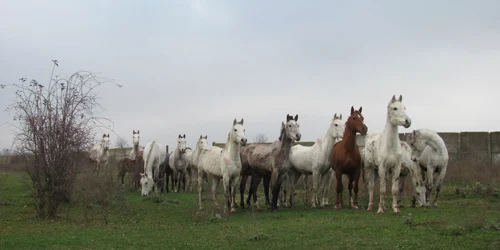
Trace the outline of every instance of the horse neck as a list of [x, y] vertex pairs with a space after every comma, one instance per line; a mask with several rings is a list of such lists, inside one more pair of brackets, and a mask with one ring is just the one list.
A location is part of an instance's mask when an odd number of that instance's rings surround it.
[[[331, 154], [329, 153], [333, 150], [333, 146], [334, 146], [336, 142], [338, 142], [340, 138], [335, 137], [331, 136], [331, 129], [333, 129], [334, 128], [330, 127], [327, 132], [322, 141], [321, 148], [322, 152], [325, 154]], [[325, 158], [328, 159], [328, 158], [329, 157]]]
[[344, 135], [342, 140], [344, 144], [344, 149], [349, 152], [353, 152], [355, 150], [356, 142], [356, 130], [351, 128], [350, 126], [346, 124], [346, 129], [345, 127]]
[[232, 136], [233, 135], [229, 136], [224, 149], [228, 154], [231, 160], [236, 161], [240, 161], [240, 150], [241, 148], [240, 144], [236, 142], [232, 139]]
[[399, 138], [398, 129], [398, 125], [393, 125], [390, 121], [388, 117], [387, 119], [385, 127], [383, 134], [383, 137], [385, 141], [385, 144], [388, 149], [391, 149], [401, 147]]
[[101, 142], [100, 147], [100, 151], [101, 155], [104, 155], [107, 151], [106, 149], [105, 151], [104, 145], [105, 144]]
[[135, 147], [130, 151], [129, 155], [129, 159], [134, 160], [135, 160], [136, 156], [137, 157], [139, 150], [139, 146], [138, 144], [133, 146]]
[[426, 144], [430, 146], [438, 155], [447, 155], [448, 153], [446, 146], [444, 142], [440, 136], [436, 133], [435, 133], [428, 131], [424, 131], [423, 133], [422, 131], [423, 137], [426, 141]]
[[174, 152], [174, 158], [176, 161], [180, 159], [183, 159], [182, 154], [178, 146]]
[[286, 131], [284, 128], [281, 132], [281, 137], [280, 135], [281, 140], [279, 144], [280, 150], [279, 149], [280, 155], [281, 153], [286, 160], [287, 158], [288, 160], [289, 156], [293, 142], [293, 140], [287, 137], [289, 136], [286, 135]]

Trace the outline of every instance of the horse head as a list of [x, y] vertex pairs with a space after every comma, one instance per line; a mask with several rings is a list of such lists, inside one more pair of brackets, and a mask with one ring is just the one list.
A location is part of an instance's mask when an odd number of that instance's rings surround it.
[[410, 117], [406, 114], [406, 107], [403, 105], [402, 100], [402, 96], [401, 94], [397, 100], [393, 94], [393, 96], [387, 107], [387, 113], [388, 119], [390, 123], [396, 126], [402, 126], [408, 129], [411, 125], [411, 121]]
[[133, 131], [133, 136], [132, 140], [133, 144], [134, 147], [138, 147], [139, 145], [139, 138], [140, 140], [139, 130], [135, 131], [134, 129]]
[[362, 107], [359, 108], [359, 110], [355, 110], [353, 106], [351, 108], [351, 112], [349, 118], [348, 118], [345, 126], [351, 130], [355, 131], [361, 134], [362, 135], [366, 135], [368, 130], [368, 129], [364, 122], [364, 118], [362, 114]]
[[141, 195], [144, 196], [148, 196], [152, 191], [154, 185], [154, 181], [151, 177], [144, 173], [140, 173], [141, 177], [140, 181], [141, 187]]
[[414, 162], [418, 162], [423, 150], [425, 149], [426, 145], [426, 144], [425, 140], [421, 138], [419, 130], [413, 130], [413, 131], [409, 136], [409, 143], [412, 150], [412, 153], [411, 158]]
[[246, 133], [246, 131], [243, 125], [244, 123], [243, 117], [239, 123], [235, 118], [233, 121], [233, 126], [229, 136], [231, 137], [229, 139], [235, 141], [233, 142], [238, 143], [242, 146], [245, 146], [247, 142]]
[[180, 135], [179, 133], [177, 147], [180, 151], [181, 153], [185, 153], [186, 151], [186, 135]]
[[103, 134], [102, 142], [102, 146], [106, 152], [109, 148], [110, 142], [110, 136], [109, 134], [105, 135], [107, 134]]
[[199, 138], [196, 146], [199, 151], [200, 149], [200, 151], [209, 147], [207, 137], [208, 137], [207, 135], [205, 136], [200, 135], [200, 138]]
[[329, 134], [332, 138], [336, 139], [338, 138], [342, 138], [345, 129], [345, 125], [343, 121], [342, 120], [342, 115], [341, 113], [338, 117], [337, 113], [335, 113], [329, 128]]
[[[298, 122], [298, 114], [294, 117], [288, 114], [287, 113], [286, 124], [282, 122], [282, 128], [285, 132], [286, 137], [287, 137], [292, 140], [296, 141], [300, 141], [301, 137], [300, 128], [300, 126]], [[280, 140], [282, 139], [280, 136]]]

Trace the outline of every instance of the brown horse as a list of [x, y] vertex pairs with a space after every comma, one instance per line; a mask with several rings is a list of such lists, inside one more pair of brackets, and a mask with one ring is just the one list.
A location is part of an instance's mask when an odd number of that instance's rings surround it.
[[[342, 197], [343, 186], [342, 181], [342, 175], [346, 174], [349, 179], [348, 189], [349, 187], [349, 196], [350, 206], [356, 209], [358, 208], [358, 188], [359, 180], [362, 168], [360, 151], [356, 142], [356, 133], [366, 135], [368, 129], [364, 122], [364, 118], [361, 113], [362, 111], [362, 107], [360, 107], [359, 111], [351, 107], [351, 114], [345, 124], [345, 129], [342, 141], [335, 144], [330, 155], [330, 164], [335, 173], [337, 182], [337, 188], [336, 186], [337, 195], [335, 203], [335, 208], [341, 208], [343, 204]], [[353, 181], [354, 183], [354, 201], [352, 197]]]

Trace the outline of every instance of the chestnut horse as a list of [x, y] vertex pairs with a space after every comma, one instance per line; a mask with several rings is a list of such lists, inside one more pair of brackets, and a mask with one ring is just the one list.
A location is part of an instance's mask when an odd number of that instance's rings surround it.
[[[344, 133], [342, 141], [335, 144], [330, 155], [330, 164], [335, 173], [337, 184], [336, 188], [337, 194], [335, 205], [336, 209], [341, 208], [343, 204], [342, 197], [343, 186], [342, 179], [342, 175], [346, 174], [349, 179], [348, 189], [349, 187], [349, 197], [350, 207], [357, 209], [358, 207], [358, 188], [359, 180], [362, 168], [360, 151], [356, 142], [356, 133], [360, 133], [362, 135], [366, 135], [368, 129], [364, 122], [364, 118], [362, 115], [362, 106], [358, 111], [351, 107], [350, 117], [346, 120]], [[354, 183], [354, 201], [352, 197], [353, 181]]]

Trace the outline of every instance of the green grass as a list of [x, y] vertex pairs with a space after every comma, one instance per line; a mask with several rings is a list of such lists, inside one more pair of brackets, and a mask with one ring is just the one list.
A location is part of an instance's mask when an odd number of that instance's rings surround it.
[[[404, 207], [400, 216], [393, 215], [389, 212], [381, 216], [365, 211], [364, 206], [356, 211], [348, 208], [337, 210], [331, 208], [313, 209], [303, 205], [301, 196], [297, 200], [297, 207], [293, 209], [283, 208], [274, 213], [267, 210], [254, 212], [238, 210], [236, 214], [219, 218], [214, 214], [219, 212], [212, 207], [213, 202], [208, 198], [205, 202], [205, 210], [200, 213], [197, 209], [197, 195], [193, 193], [174, 193], [162, 194], [158, 197], [142, 198], [138, 192], [126, 191], [126, 206], [115, 205], [112, 209], [106, 224], [99, 206], [91, 209], [88, 224], [84, 220], [82, 207], [77, 204], [63, 204], [59, 219], [37, 219], [31, 194], [29, 178], [23, 173], [10, 172], [0, 174], [0, 249], [161, 249], [335, 249], [339, 248], [358, 249], [500, 249], [500, 198], [495, 195], [489, 199], [481, 196], [465, 198], [454, 194], [453, 186], [449, 184], [441, 196], [440, 207], [425, 209]], [[366, 204], [364, 188], [360, 190], [361, 204]], [[218, 199], [222, 201], [223, 196], [219, 194]], [[411, 212], [411, 219], [407, 217]]]

